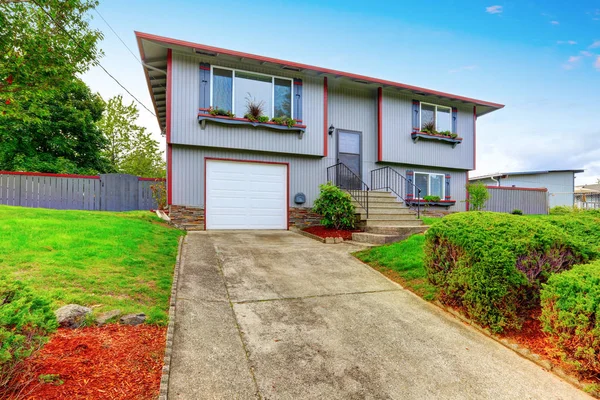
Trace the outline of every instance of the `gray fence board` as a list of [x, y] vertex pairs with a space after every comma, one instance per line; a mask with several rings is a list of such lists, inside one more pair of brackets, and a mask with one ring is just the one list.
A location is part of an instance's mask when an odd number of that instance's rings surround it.
[[488, 186], [490, 197], [485, 206], [485, 211], [505, 212], [509, 213], [516, 209], [522, 210], [524, 214], [548, 214], [548, 195], [547, 190], [509, 187], [504, 187]]
[[150, 188], [156, 181], [142, 180], [135, 176], [123, 174], [103, 174], [98, 177], [87, 176], [16, 173], [4, 173], [0, 171], [0, 204], [38, 208], [117, 211], [146, 210], [158, 208]]

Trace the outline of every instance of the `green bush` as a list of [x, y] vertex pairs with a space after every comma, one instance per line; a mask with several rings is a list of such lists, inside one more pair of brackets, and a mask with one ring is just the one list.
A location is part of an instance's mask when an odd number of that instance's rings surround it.
[[356, 216], [355, 215], [355, 208], [352, 203], [350, 195], [330, 183], [320, 185], [320, 194], [314, 204], [313, 211], [323, 216], [321, 224], [328, 228], [343, 229], [351, 229], [355, 227]]
[[470, 183], [466, 185], [466, 189], [468, 194], [469, 211], [481, 211], [485, 208], [485, 204], [490, 196], [488, 190], [484, 184], [480, 181], [474, 183]]
[[19, 281], [9, 281], [5, 278], [0, 278], [0, 388], [6, 387], [17, 364], [45, 343], [48, 334], [54, 331], [58, 325], [54, 314], [50, 307], [49, 301], [40, 297], [32, 292], [29, 288]]
[[547, 280], [550, 274], [570, 269], [572, 265], [583, 262], [598, 255], [598, 251], [576, 237], [571, 236], [560, 228], [536, 218], [524, 218], [508, 214], [484, 212], [472, 212], [449, 215], [430, 227], [426, 235], [425, 262], [429, 281], [440, 289], [439, 297], [442, 302], [463, 309], [467, 315], [477, 322], [496, 331], [512, 328], [519, 329], [523, 319], [530, 307], [539, 304], [540, 284]]
[[424, 196], [423, 199], [424, 200], [428, 202], [439, 202], [441, 200], [439, 196], [435, 196], [429, 195], [428, 196]]
[[553, 341], [562, 352], [563, 359], [572, 365], [583, 374], [600, 377], [600, 262], [595, 262], [590, 264], [575, 266], [572, 270], [552, 276], [543, 287], [541, 294], [542, 313], [540, 318], [543, 330], [548, 333]]
[[523, 215], [523, 211], [519, 209], [514, 209], [511, 213], [511, 214], [516, 215]]
[[576, 213], [581, 211], [581, 210], [575, 207], [563, 206], [555, 206], [550, 209], [549, 212], [550, 215], [563, 215]]

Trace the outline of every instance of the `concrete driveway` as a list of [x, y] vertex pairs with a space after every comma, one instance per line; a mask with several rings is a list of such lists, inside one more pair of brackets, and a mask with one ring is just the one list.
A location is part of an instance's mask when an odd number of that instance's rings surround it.
[[291, 232], [191, 232], [185, 239], [176, 306], [176, 320], [169, 390], [169, 399], [546, 399], [585, 399], [587, 395], [453, 318], [387, 279], [349, 255], [358, 248], [349, 244], [325, 245]]

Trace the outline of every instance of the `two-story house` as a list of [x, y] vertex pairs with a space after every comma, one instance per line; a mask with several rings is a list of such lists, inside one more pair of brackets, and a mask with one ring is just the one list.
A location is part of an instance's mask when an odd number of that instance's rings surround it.
[[174, 212], [185, 210], [206, 216], [206, 229], [285, 229], [311, 215], [308, 211], [319, 194], [319, 185], [341, 174], [363, 182], [365, 190], [391, 189], [401, 201], [411, 205], [422, 201], [427, 195], [431, 204], [452, 211], [464, 211], [469, 170], [476, 168], [476, 122], [478, 117], [503, 107], [499, 104], [360, 75], [136, 32], [145, 74], [159, 124], [167, 138], [167, 181], [168, 203]]

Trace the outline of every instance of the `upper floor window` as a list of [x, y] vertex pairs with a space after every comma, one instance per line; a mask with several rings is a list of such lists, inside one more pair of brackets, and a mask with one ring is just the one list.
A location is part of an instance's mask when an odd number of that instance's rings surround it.
[[421, 190], [420, 194], [420, 198], [427, 196], [437, 196], [444, 201], [445, 198], [445, 189], [444, 185], [445, 179], [445, 175], [443, 174], [429, 173], [415, 172], [415, 185]]
[[212, 67], [211, 107], [230, 111], [237, 117], [242, 118], [248, 112], [247, 107], [249, 102], [262, 105], [263, 115], [270, 117], [286, 117], [295, 118], [292, 114], [293, 106], [292, 87], [293, 79], [285, 78], [218, 67]]
[[452, 132], [452, 111], [451, 107], [442, 106], [421, 102], [420, 123], [420, 130], [424, 132], [442, 132], [447, 131]]

